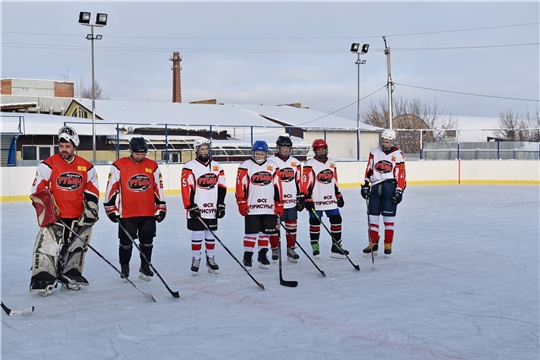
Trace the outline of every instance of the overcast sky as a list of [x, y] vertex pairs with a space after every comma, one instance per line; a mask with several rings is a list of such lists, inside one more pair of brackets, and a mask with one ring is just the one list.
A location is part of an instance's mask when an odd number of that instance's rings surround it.
[[394, 95], [432, 105], [436, 102], [442, 112], [457, 115], [497, 117], [501, 111], [535, 112], [539, 105], [539, 2], [376, 2], [178, 2], [24, 2], [2, 1], [2, 78], [66, 79], [89, 86], [91, 82], [91, 60], [90, 41], [84, 40], [91, 28], [78, 24], [79, 11], [91, 11], [93, 23], [97, 12], [109, 14], [108, 26], [96, 30], [104, 39], [95, 42], [95, 76], [109, 100], [172, 102], [172, 62], [167, 59], [177, 50], [183, 56], [181, 76], [183, 102], [216, 98], [218, 102], [269, 105], [298, 102], [313, 109], [355, 120], [357, 95], [357, 55], [349, 51], [352, 42], [370, 44], [369, 53], [360, 57], [367, 62], [361, 66], [361, 109], [387, 98], [387, 61], [384, 51], [384, 35], [390, 48], [392, 77], [395, 84]]

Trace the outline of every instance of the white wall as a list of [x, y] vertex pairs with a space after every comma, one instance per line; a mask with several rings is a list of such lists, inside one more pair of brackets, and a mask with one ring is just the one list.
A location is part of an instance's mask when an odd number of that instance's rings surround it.
[[[410, 161], [406, 163], [407, 179], [408, 185], [467, 184], [529, 184], [540, 185], [540, 162], [532, 160], [473, 160], [465, 161]], [[1, 201], [29, 201], [31, 183], [35, 176], [36, 167], [1, 167]], [[366, 162], [338, 162], [337, 166], [340, 186], [345, 187], [359, 186], [363, 181]], [[166, 194], [180, 194], [180, 176], [183, 164], [161, 165]], [[236, 173], [238, 167], [237, 163], [223, 164], [223, 166], [227, 180], [227, 185], [230, 190], [234, 189]], [[101, 192], [105, 191], [110, 165], [96, 166]]]

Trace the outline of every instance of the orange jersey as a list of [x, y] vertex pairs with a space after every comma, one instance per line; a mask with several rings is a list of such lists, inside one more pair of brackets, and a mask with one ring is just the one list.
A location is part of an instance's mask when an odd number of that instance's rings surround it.
[[145, 216], [154, 216], [156, 201], [164, 201], [163, 186], [162, 176], [157, 163], [151, 159], [145, 158], [138, 164], [129, 157], [125, 157], [115, 161], [112, 165], [109, 173], [107, 187], [105, 195], [105, 204], [115, 200], [118, 205], [118, 209], [121, 217], [125, 218]]
[[41, 162], [37, 169], [36, 176], [32, 185], [31, 190], [32, 194], [44, 188], [48, 188], [54, 196], [61, 218], [79, 218], [82, 214], [84, 208], [85, 192], [87, 197], [97, 202], [99, 198], [99, 185], [95, 168], [90, 162], [78, 156], [74, 157], [73, 161], [69, 163], [62, 158], [58, 153]]

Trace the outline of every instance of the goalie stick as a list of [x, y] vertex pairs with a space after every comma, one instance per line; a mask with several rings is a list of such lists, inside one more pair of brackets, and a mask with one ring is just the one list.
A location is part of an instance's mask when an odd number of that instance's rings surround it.
[[[282, 272], [282, 259], [281, 244], [281, 240], [280, 235], [279, 226], [277, 226], [278, 238], [278, 242], [279, 262], [279, 275], [280, 285], [288, 287], [295, 287], [298, 285], [298, 281], [288, 281], [283, 279]], [[279, 217], [279, 215], [277, 219], [278, 224], [280, 224]]]
[[122, 278], [126, 280], [144, 295], [151, 299], [152, 301], [156, 302], [156, 300], [153, 296], [153, 295], [140, 289], [139, 287], [128, 278], [123, 275], [121, 271], [117, 268], [108, 260], [104, 257], [92, 246], [86, 241], [78, 234], [72, 229], [69, 227], [67, 225], [63, 220], [59, 219], [57, 221], [61, 223], [87, 246], [92, 250], [101, 258], [115, 270], [119, 273]]
[[148, 264], [154, 271], [159, 278], [163, 283], [172, 296], [176, 298], [179, 298], [180, 296], [178, 291], [172, 291], [170, 288], [152, 264], [147, 258], [146, 256], [141, 250], [139, 246], [135, 241], [133, 238], [121, 224], [119, 220], [118, 224], [120, 228], [124, 231], [127, 236], [137, 249], [140, 253], [141, 255]]
[[[331, 237], [332, 239], [333, 244], [339, 248], [340, 249], [342, 249], [341, 246], [336, 240], [329, 229], [328, 228], [322, 221], [322, 220], [315, 210], [315, 209], [312, 208], [311, 211], [323, 226]], [[345, 253], [344, 254], [348, 260], [355, 269], [355, 270], [360, 271], [360, 269], [359, 265], [353, 263], [349, 256]]]
[[[295, 240], [295, 243], [301, 250], [305, 255], [317, 269], [321, 274], [322, 276], [326, 277], [326, 276], [325, 272], [320, 269], [312, 259], [306, 252], [300, 244]], [[292, 235], [288, 229], [286, 228], [282, 222], [280, 222], [280, 224], [291, 237]]]
[[244, 266], [224, 244], [216, 235], [207, 225], [202, 219], [199, 215], [197, 218], [202, 224], [205, 228], [207, 230], [208, 230], [221, 245], [229, 254], [244, 270], [250, 277], [261, 289], [265, 290], [264, 285], [256, 280], [249, 272]]
[[31, 314], [34, 310], [34, 306], [25, 309], [19, 310], [13, 310], [9, 308], [2, 302], [0, 302], [1, 308], [5, 311], [8, 316], [17, 317], [23, 316]]

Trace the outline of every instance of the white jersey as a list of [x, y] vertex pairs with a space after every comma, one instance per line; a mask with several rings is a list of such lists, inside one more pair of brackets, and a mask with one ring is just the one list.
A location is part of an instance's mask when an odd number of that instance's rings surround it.
[[406, 183], [405, 162], [403, 152], [397, 147], [393, 147], [388, 151], [383, 151], [381, 147], [377, 147], [370, 152], [365, 174], [365, 180], [372, 183], [372, 185], [379, 183], [386, 180], [396, 180], [398, 189], [404, 190]]
[[[275, 214], [275, 202], [283, 200], [279, 166], [271, 160], [267, 159], [262, 164], [258, 164], [251, 159], [241, 162], [238, 169], [236, 181], [236, 196], [237, 202], [241, 200], [246, 200], [249, 207], [249, 215], [262, 215]], [[278, 199], [276, 199], [276, 189], [277, 191]]]
[[306, 197], [312, 199], [316, 210], [330, 210], [338, 208], [337, 204], [336, 193], [339, 191], [338, 186], [338, 179], [336, 163], [333, 159], [328, 157], [324, 162], [315, 158], [308, 159], [303, 167], [302, 186], [301, 188]]
[[286, 209], [292, 208], [296, 206], [296, 197], [299, 192], [300, 183], [301, 181], [301, 165], [299, 160], [291, 156], [284, 160], [280, 157], [276, 155], [272, 155], [267, 159], [274, 161], [280, 169], [280, 175], [283, 193], [284, 207]]
[[[226, 181], [223, 168], [217, 161], [209, 161], [206, 165], [195, 159], [186, 163], [183, 168], [181, 178], [181, 184], [182, 198], [186, 209], [192, 205], [197, 204], [200, 209], [202, 218], [211, 219], [216, 218], [216, 212], [218, 203], [223, 200], [217, 195], [221, 195], [224, 199], [224, 194], [226, 191]], [[188, 210], [186, 215], [188, 219], [190, 218]]]

